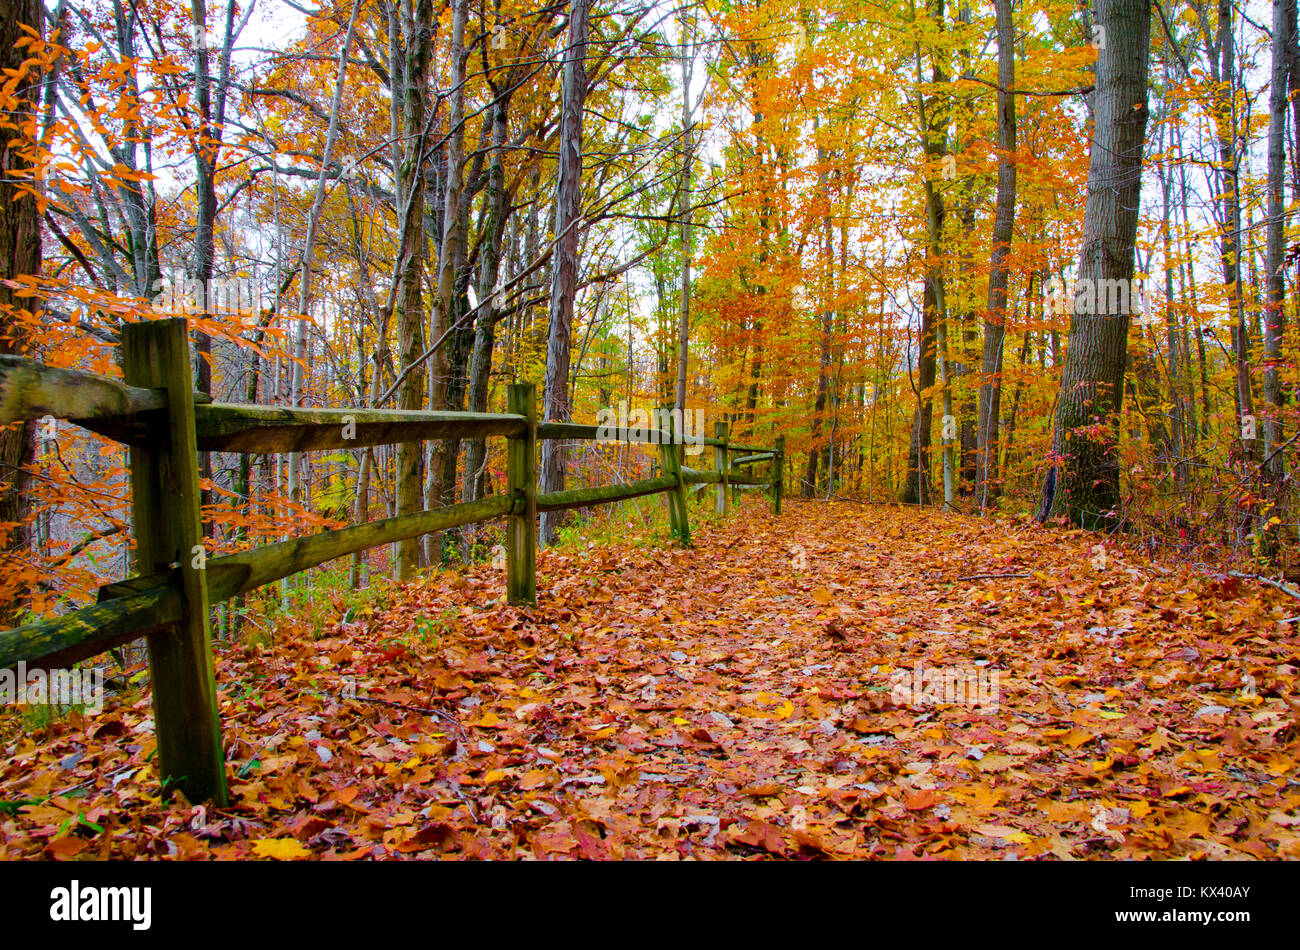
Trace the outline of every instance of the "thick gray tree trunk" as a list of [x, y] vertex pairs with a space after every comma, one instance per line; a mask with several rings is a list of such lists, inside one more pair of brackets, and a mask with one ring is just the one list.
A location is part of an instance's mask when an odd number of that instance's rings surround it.
[[[1122, 281], [1126, 292], [1131, 285], [1147, 115], [1147, 92], [1150, 28], [1150, 0], [1097, 0], [1097, 21], [1106, 33], [1098, 60], [1083, 239], [1078, 268], [1079, 288], [1112, 288], [1111, 281]], [[1056, 415], [1051, 462], [1040, 517], [1065, 512], [1072, 523], [1095, 524], [1114, 515], [1120, 502], [1117, 447], [1119, 413], [1122, 403], [1129, 319], [1126, 307], [1106, 307], [1113, 295], [1094, 293], [1075, 302]]]

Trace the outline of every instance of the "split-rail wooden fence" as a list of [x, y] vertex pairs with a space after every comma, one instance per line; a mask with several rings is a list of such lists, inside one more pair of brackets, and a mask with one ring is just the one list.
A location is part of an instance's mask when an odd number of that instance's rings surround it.
[[[97, 604], [67, 614], [0, 633], [0, 670], [31, 662], [49, 669], [65, 667], [147, 636], [159, 766], [164, 788], [179, 788], [189, 800], [226, 804], [227, 792], [209, 626], [209, 606], [357, 551], [471, 523], [506, 518], [507, 598], [512, 605], [536, 603], [535, 561], [538, 513], [612, 503], [656, 493], [667, 493], [671, 528], [678, 544], [690, 544], [685, 488], [692, 484], [717, 484], [716, 511], [726, 513], [728, 487], [763, 486], [770, 490], [774, 514], [781, 511], [784, 438], [768, 449], [728, 444], [726, 422], [714, 425], [714, 470], [683, 467], [671, 430], [617, 429], [613, 440], [659, 444], [661, 475], [629, 483], [538, 494], [535, 473], [537, 439], [594, 440], [611, 434], [591, 425], [537, 422], [535, 386], [525, 382], [509, 386], [507, 413], [288, 408], [211, 402], [193, 392], [187, 321], [169, 319], [128, 324], [122, 331], [123, 382], [80, 371], [53, 368], [28, 359], [0, 355], [0, 425], [52, 417], [64, 419], [129, 446], [135, 577], [100, 588]], [[222, 556], [205, 556], [197, 452], [279, 453], [502, 435], [508, 440], [507, 491], [484, 499], [375, 521]], [[746, 474], [763, 462], [772, 464], [769, 476]]]

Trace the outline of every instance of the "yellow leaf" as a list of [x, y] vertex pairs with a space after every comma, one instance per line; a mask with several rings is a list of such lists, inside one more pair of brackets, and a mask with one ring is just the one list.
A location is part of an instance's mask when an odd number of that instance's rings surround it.
[[974, 807], [977, 813], [984, 814], [990, 813], [1003, 798], [1003, 794], [985, 785], [977, 785], [974, 791]]
[[1085, 730], [1081, 729], [1073, 729], [1062, 740], [1064, 743], [1072, 748], [1078, 748], [1094, 740], [1096, 735]]
[[505, 771], [498, 769], [492, 769], [483, 778], [484, 784], [491, 784], [503, 780], [507, 774]]
[[818, 604], [827, 605], [832, 601], [833, 595], [830, 590], [823, 587], [815, 589], [812, 593], [812, 597]]
[[278, 839], [262, 839], [253, 841], [253, 850], [256, 855], [280, 860], [289, 860], [300, 859], [308, 856], [312, 853], [293, 838], [280, 838]]
[[982, 760], [969, 763], [980, 771], [989, 772], [998, 772], [1007, 770], [1017, 764], [1017, 760], [1010, 756], [999, 754], [986, 754]]
[[536, 769], [532, 769], [525, 774], [519, 783], [519, 787], [524, 790], [531, 790], [542, 786], [548, 783], [549, 779], [549, 774], [544, 770]]
[[1041, 808], [1050, 820], [1056, 823], [1078, 822], [1087, 821], [1091, 813], [1087, 805], [1081, 802], [1070, 802], [1050, 801]]

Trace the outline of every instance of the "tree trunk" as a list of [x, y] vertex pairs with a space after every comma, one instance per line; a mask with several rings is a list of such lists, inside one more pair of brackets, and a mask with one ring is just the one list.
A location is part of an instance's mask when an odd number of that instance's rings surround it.
[[[354, 0], [336, 73], [331, 104], [331, 110], [321, 162], [307, 219], [302, 253], [299, 286], [298, 314], [294, 338], [294, 354], [297, 359], [292, 369], [291, 404], [301, 406], [304, 395], [305, 373], [307, 362], [307, 329], [312, 298], [313, 282], [312, 262], [320, 216], [322, 212], [333, 147], [337, 137], [346, 72], [357, 17], [359, 2]], [[297, 505], [304, 504], [303, 489], [303, 452], [290, 453], [288, 470], [290, 500]], [[210, 379], [204, 390], [201, 376], [200, 391], [210, 394]], [[200, 372], [207, 368], [207, 362], [200, 355]], [[211, 259], [208, 259], [207, 274], [212, 275]], [[200, 353], [204, 337], [199, 336]], [[291, 578], [290, 584], [296, 584], [299, 578]]]
[[[1214, 74], [1219, 92], [1219, 100], [1215, 105], [1214, 123], [1219, 149], [1222, 213], [1221, 266], [1230, 312], [1234, 318], [1232, 337], [1233, 356], [1236, 370], [1236, 399], [1239, 420], [1254, 414], [1249, 358], [1249, 332], [1245, 318], [1240, 266], [1241, 220], [1239, 189], [1239, 164], [1236, 149], [1236, 105], [1234, 95], [1236, 86], [1235, 48], [1232, 32], [1233, 0], [1218, 0], [1217, 49], [1219, 56]], [[1241, 440], [1243, 454], [1254, 455], [1254, 444], [1247, 445], [1240, 432], [1247, 428], [1243, 421], [1236, 434]]]
[[[1031, 336], [1029, 330], [1024, 330], [1018, 364], [1020, 371], [1014, 390], [1007, 418], [1006, 433], [1003, 449], [1003, 470], [1010, 468], [1013, 454], [1015, 435], [1020, 405], [1025, 383], [1026, 369], [1031, 347]], [[1032, 318], [1032, 313], [1027, 313], [1027, 317]]]
[[[810, 441], [804, 474], [800, 488], [800, 498], [812, 498], [817, 490], [817, 476], [822, 452], [816, 444], [821, 434], [826, 407], [829, 384], [830, 360], [830, 342], [832, 327], [832, 309], [834, 257], [832, 222], [829, 209], [820, 225], [823, 233], [818, 237], [822, 244], [822, 283], [819, 345], [820, 351], [814, 409], [811, 421]], [[817, 191], [826, 194], [827, 186], [825, 171], [826, 154], [820, 145], [817, 150], [817, 160], [819, 169]], [[814, 135], [819, 127], [818, 118], [814, 115]]]
[[675, 406], [684, 413], [685, 409], [689, 346], [691, 275], [691, 180], [693, 164], [693, 140], [690, 89], [693, 73], [693, 52], [688, 44], [689, 14], [683, 9], [680, 16], [682, 34], [681, 55], [683, 150], [678, 196], [679, 244], [681, 260], [681, 277], [678, 336], [678, 360], [675, 399]]
[[830, 364], [830, 340], [832, 324], [832, 313], [829, 307], [829, 299], [824, 299], [825, 308], [821, 314], [820, 353], [817, 385], [810, 436], [811, 442], [808, 452], [805, 473], [801, 484], [800, 497], [811, 498], [816, 492], [818, 468], [821, 454], [815, 443], [820, 436], [824, 418], [828, 393]]
[[[39, 297], [19, 297], [3, 282], [21, 275], [40, 275], [41, 264], [40, 216], [35, 195], [19, 191], [23, 182], [7, 172], [35, 169], [19, 151], [30, 144], [18, 136], [0, 135], [0, 180], [0, 355], [27, 355], [33, 343]], [[14, 563], [26, 563], [31, 536], [31, 520], [27, 470], [34, 460], [34, 424], [30, 423], [0, 429], [0, 558], [6, 563], [5, 574], [15, 575]], [[18, 26], [24, 23], [44, 37], [42, 10], [39, 0], [0, 0], [0, 66], [15, 76], [27, 55], [27, 48], [13, 45], [26, 34]], [[9, 123], [21, 126], [38, 110], [42, 77], [37, 69], [18, 80], [13, 92], [15, 107], [6, 118]], [[0, 630], [16, 626], [18, 617], [28, 601], [26, 586], [0, 584]], [[14, 320], [10, 309], [31, 312], [32, 322]]]
[[1285, 173], [1285, 137], [1287, 120], [1288, 74], [1295, 64], [1291, 62], [1289, 37], [1295, 18], [1295, 0], [1274, 0], [1272, 25], [1273, 37], [1268, 150], [1266, 263], [1264, 320], [1265, 398], [1270, 407], [1270, 414], [1264, 425], [1269, 474], [1279, 479], [1283, 473], [1283, 452], [1274, 452], [1284, 439], [1280, 420], [1283, 398], [1279, 367], [1285, 322], [1285, 227], [1284, 177]]
[[[229, 81], [231, 52], [234, 36], [235, 3], [227, 3], [225, 33], [222, 49], [217, 87], [213, 89], [209, 48], [206, 43], [206, 0], [191, 0], [191, 15], [194, 46], [194, 66], [195, 99], [200, 119], [193, 147], [196, 176], [195, 184], [196, 200], [195, 249], [192, 278], [197, 291], [197, 302], [203, 317], [211, 319], [213, 314], [212, 297], [215, 256], [215, 235], [217, 212], [216, 179], [224, 129], [224, 105]], [[210, 335], [201, 328], [195, 333], [195, 349], [197, 357], [195, 390], [210, 397], [212, 393], [212, 343]], [[205, 482], [212, 479], [212, 453], [199, 452], [200, 475]], [[203, 488], [200, 493], [201, 511], [211, 503], [211, 491]], [[211, 537], [212, 525], [208, 522], [202, 526], [204, 537]]]
[[977, 437], [976, 500], [981, 509], [987, 509], [997, 493], [1001, 377], [1006, 320], [1009, 271], [1008, 260], [1013, 233], [1016, 203], [1016, 119], [1014, 97], [1015, 68], [1014, 25], [1010, 0], [995, 0], [998, 43], [998, 141], [999, 169], [993, 233], [987, 309], [984, 324], [984, 340]]
[[[492, 147], [487, 186], [487, 218], [484, 224], [479, 280], [477, 291], [479, 312], [476, 317], [474, 347], [471, 359], [468, 388], [468, 410], [472, 412], [486, 412], [495, 330], [497, 302], [494, 298], [501, 258], [501, 244], [506, 214], [506, 196], [504, 166], [508, 121], [509, 98], [500, 98], [499, 93], [493, 114]], [[486, 440], [481, 437], [465, 441], [465, 469], [462, 499], [467, 502], [478, 500], [482, 495], [486, 454]]]
[[[1175, 308], [1176, 294], [1174, 284], [1174, 254], [1172, 237], [1173, 209], [1171, 202], [1171, 190], [1172, 176], [1161, 166], [1157, 169], [1161, 187], [1162, 213], [1161, 236], [1164, 261], [1164, 289], [1166, 298], [1165, 319], [1168, 347], [1167, 369], [1169, 378], [1170, 432], [1168, 447], [1175, 487], [1186, 486], [1189, 467], [1186, 460], [1188, 396], [1186, 386], [1190, 381], [1190, 360], [1183, 358], [1183, 338]], [[1161, 131], [1161, 147], [1164, 143], [1164, 127]]]
[[[933, 404], [930, 392], [936, 382], [936, 350], [937, 328], [941, 318], [938, 310], [943, 302], [943, 269], [940, 260], [945, 208], [943, 197], [927, 175], [924, 184], [928, 244], [923, 276], [923, 301], [918, 343], [917, 405], [913, 413], [906, 478], [899, 500], [906, 503], [927, 504], [930, 499], [930, 454]], [[928, 100], [918, 92], [917, 98], [922, 127], [923, 149], [927, 163], [932, 167], [940, 162], [946, 150], [946, 117], [936, 94]], [[937, 45], [932, 50], [932, 82], [937, 85], [948, 82]], [[934, 0], [932, 14], [941, 28], [943, 20], [943, 0]], [[918, 87], [923, 80], [919, 45], [915, 50]]]
[[1122, 404], [1128, 330], [1127, 307], [1113, 307], [1112, 281], [1121, 281], [1124, 294], [1131, 285], [1147, 113], [1150, 0], [1097, 0], [1098, 21], [1107, 37], [1098, 58], [1083, 240], [1078, 269], [1080, 289], [1108, 290], [1076, 297], [1057, 408], [1050, 469], [1039, 516], [1044, 520], [1054, 512], [1065, 512], [1071, 522], [1096, 523], [1112, 516], [1120, 504], [1117, 448], [1119, 410]]
[[[423, 172], [425, 105], [432, 33], [432, 0], [402, 0], [402, 16], [406, 45], [401, 98], [405, 147], [396, 177], [402, 237], [396, 261], [397, 287], [394, 305], [402, 370], [412, 367], [420, 358], [424, 349], [422, 284], [425, 249], [424, 227], [425, 179]], [[423, 507], [421, 472], [422, 451], [420, 443], [400, 443], [396, 452], [396, 515], [417, 513]], [[412, 579], [419, 564], [419, 539], [397, 541], [394, 563], [395, 578], [400, 581]], [[398, 400], [399, 409], [416, 410], [422, 409], [424, 373], [411, 370], [401, 385]]]
[[[591, 0], [571, 0], [569, 29], [563, 71], [559, 149], [559, 178], [556, 194], [554, 240], [544, 392], [544, 418], [548, 421], [568, 421], [570, 414], [568, 387], [570, 356], [570, 338], [577, 285], [581, 194], [583, 113], [587, 88], [586, 59]], [[565, 482], [566, 455], [562, 442], [547, 439], [543, 444], [539, 491], [545, 493], [562, 490]], [[560, 520], [560, 512], [542, 513], [539, 543], [544, 546], [554, 545]]]
[[[451, 67], [444, 186], [444, 198], [435, 308], [430, 328], [430, 342], [435, 341], [450, 330], [446, 344], [438, 348], [429, 361], [430, 391], [429, 408], [434, 411], [458, 408], [465, 394], [463, 370], [474, 333], [472, 328], [451, 329], [462, 314], [462, 295], [459, 283], [469, 211], [464, 201], [464, 92], [467, 54], [464, 41], [468, 12], [468, 0], [455, 0], [452, 4], [452, 28], [449, 52]], [[443, 439], [432, 442], [427, 478], [426, 506], [433, 508], [454, 500], [455, 471], [459, 440]], [[431, 564], [441, 561], [443, 531], [429, 534], [424, 540]]]

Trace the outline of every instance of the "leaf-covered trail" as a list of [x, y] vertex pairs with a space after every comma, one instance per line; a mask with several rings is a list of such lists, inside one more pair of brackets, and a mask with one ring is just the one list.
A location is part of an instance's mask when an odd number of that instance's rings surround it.
[[[0, 799], [39, 798], [95, 774], [84, 789], [2, 815], [0, 854], [314, 857], [682, 857], [1300, 857], [1294, 689], [1297, 638], [1282, 620], [1296, 604], [1259, 584], [1166, 566], [1162, 570], [1093, 536], [888, 507], [793, 502], [777, 520], [754, 498], [739, 517], [699, 525], [690, 551], [628, 544], [547, 553], [539, 562], [537, 609], [503, 607], [501, 572], [442, 573], [402, 590], [385, 612], [328, 631], [221, 655], [218, 673], [235, 805], [223, 812], [157, 802], [147, 697], [63, 731], [42, 746], [13, 740], [0, 780]], [[986, 707], [907, 690], [944, 671], [997, 684]], [[958, 580], [978, 573], [1029, 576]], [[340, 698], [351, 683], [362, 698]]]

